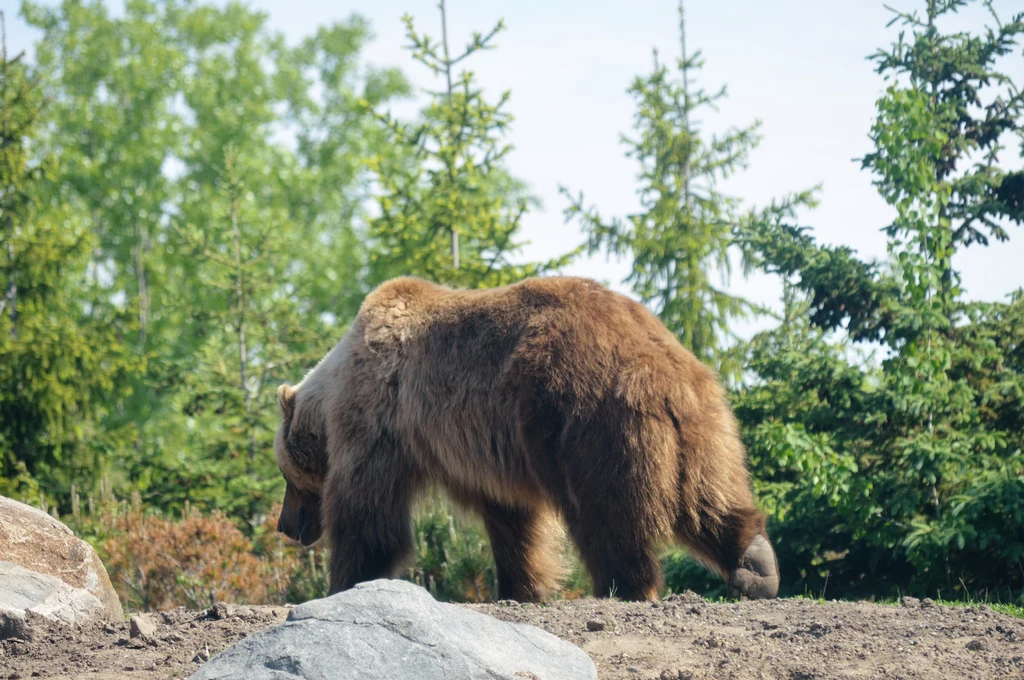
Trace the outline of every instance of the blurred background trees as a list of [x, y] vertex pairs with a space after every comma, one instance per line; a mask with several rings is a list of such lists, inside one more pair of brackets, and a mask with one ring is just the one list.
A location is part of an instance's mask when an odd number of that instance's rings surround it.
[[[631, 263], [626, 284], [699, 356], [729, 378], [760, 501], [768, 513], [788, 593], [887, 597], [897, 592], [1019, 600], [1024, 590], [1024, 292], [996, 304], [970, 301], [959, 285], [954, 256], [965, 248], [998, 247], [1024, 220], [1024, 174], [1014, 153], [1024, 140], [1024, 94], [996, 68], [1000, 57], [1020, 53], [1024, 16], [995, 17], [986, 33], [939, 32], [937, 19], [952, 23], [963, 0], [925, 0], [918, 11], [895, 14], [900, 37], [871, 58], [885, 84], [863, 165], [895, 213], [887, 233], [888, 258], [869, 262], [847, 248], [822, 245], [803, 224], [815, 194], [803, 190], [758, 208], [720, 190], [722, 179], [742, 169], [759, 138], [756, 125], [713, 135], [694, 115], [712, 116], [724, 93], [695, 86], [700, 52], [660, 59], [627, 89], [636, 106], [634, 128], [621, 138], [637, 169], [638, 214], [612, 220], [566, 190], [567, 217], [582, 224], [587, 242], [551, 262], [523, 258], [521, 220], [537, 201], [508, 167], [511, 92], [485, 92], [468, 68], [476, 52], [496, 48], [503, 23], [453, 50], [442, 1], [440, 38], [434, 40], [406, 16], [409, 56], [437, 82], [411, 120], [392, 116], [392, 105], [415, 94], [400, 71], [363, 65], [371, 28], [358, 16], [330, 25], [292, 46], [245, 4], [130, 0], [116, 16], [99, 0], [66, 0], [55, 4], [23, 3], [22, 14], [41, 33], [31, 64], [23, 55], [0, 54], [0, 493], [47, 508], [98, 546], [122, 595], [132, 607], [202, 606], [212, 599], [296, 600], [323, 593], [322, 551], [297, 549], [272, 531], [283, 483], [270, 451], [278, 419], [272, 389], [301, 375], [340, 338], [368, 290], [389, 277], [407, 273], [458, 286], [489, 287], [558, 271], [583, 251], [611, 253]], [[494, 573], [483, 532], [438, 497], [425, 504], [416, 523], [419, 560], [408, 576], [446, 599], [493, 597]], [[734, 267], [780, 276], [784, 295], [776, 315], [730, 293], [726, 277]], [[665, 554], [668, 587], [721, 594], [720, 583], [676, 550]], [[774, 315], [774, 326], [743, 342], [735, 329], [750, 314]], [[587, 592], [577, 568], [563, 595]]]

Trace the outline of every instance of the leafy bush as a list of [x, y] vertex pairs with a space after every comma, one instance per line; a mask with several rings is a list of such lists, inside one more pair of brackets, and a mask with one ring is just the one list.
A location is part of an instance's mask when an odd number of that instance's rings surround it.
[[670, 549], [663, 554], [661, 558], [666, 593], [677, 593], [688, 590], [698, 593], [707, 598], [719, 598], [727, 596], [727, 586], [719, 577], [694, 559], [685, 551]]
[[409, 570], [409, 580], [428, 589], [437, 599], [466, 602], [483, 602], [494, 598], [497, 591], [496, 572], [486, 536], [477, 523], [469, 521], [458, 521], [448, 504], [433, 502], [418, 514], [415, 521], [416, 551], [416, 565]]
[[92, 537], [124, 606], [130, 610], [160, 610], [178, 606], [206, 608], [218, 601], [257, 604], [279, 604], [322, 596], [326, 591], [322, 551], [308, 550], [295, 546], [276, 531], [277, 506], [250, 539], [234, 522], [218, 510], [206, 516], [188, 508], [181, 518], [170, 518], [143, 511], [138, 503], [129, 504], [122, 502], [107, 505], [96, 517], [83, 519], [79, 524], [95, 531]]

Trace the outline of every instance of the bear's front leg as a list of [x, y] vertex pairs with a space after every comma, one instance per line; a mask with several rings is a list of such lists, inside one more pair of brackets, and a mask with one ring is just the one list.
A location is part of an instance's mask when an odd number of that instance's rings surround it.
[[329, 594], [334, 594], [366, 581], [396, 576], [403, 563], [413, 553], [414, 541], [411, 519], [411, 503], [414, 490], [413, 480], [406, 467], [388, 455], [376, 452], [369, 455], [343, 459], [345, 463], [330, 471], [324, 487], [323, 519], [331, 542]]

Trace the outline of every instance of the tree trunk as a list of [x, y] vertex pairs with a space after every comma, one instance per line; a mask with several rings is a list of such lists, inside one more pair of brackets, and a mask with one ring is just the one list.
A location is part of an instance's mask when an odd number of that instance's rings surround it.
[[[442, 44], [444, 56], [444, 68], [446, 81], [448, 104], [450, 105], [453, 91], [451, 74], [453, 63], [450, 57], [448, 43], [445, 0], [440, 0], [439, 7], [441, 13], [442, 27]], [[459, 236], [456, 225], [452, 223], [451, 228], [451, 244], [453, 263], [453, 269], [458, 270], [460, 266], [459, 241]], [[449, 163], [448, 172], [450, 181], [454, 184], [454, 169]]]
[[138, 232], [138, 242], [133, 252], [138, 286], [138, 311], [140, 327], [140, 337], [143, 344], [145, 344], [150, 308], [150, 302], [144, 257], [146, 247], [144, 234], [140, 228]]
[[9, 316], [11, 327], [10, 332], [12, 339], [18, 339], [17, 326], [18, 315], [17, 308], [17, 284], [15, 266], [16, 256], [13, 239], [13, 221], [9, 213], [5, 218], [5, 231], [7, 236], [8, 278], [7, 289], [5, 295], [5, 300], [6, 304], [9, 308]]

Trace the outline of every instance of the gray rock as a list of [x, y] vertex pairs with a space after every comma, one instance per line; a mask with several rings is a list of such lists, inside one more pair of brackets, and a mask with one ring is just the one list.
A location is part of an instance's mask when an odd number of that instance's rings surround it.
[[135, 638], [139, 637], [148, 638], [152, 638], [155, 634], [157, 630], [157, 626], [148, 614], [139, 614], [131, 617], [129, 622], [130, 638]]
[[358, 585], [351, 590], [294, 607], [285, 623], [251, 636], [218, 654], [195, 673], [190, 680], [328, 680], [349, 680], [377, 678], [392, 680], [521, 680], [531, 674], [544, 680], [596, 680], [596, 670], [590, 658], [579, 648], [531, 625], [507, 623], [454, 605], [438, 603], [422, 588], [401, 580], [379, 580]]
[[209, 610], [209, 614], [212, 618], [220, 620], [225, 620], [235, 615], [235, 606], [224, 602], [218, 602]]
[[36, 572], [6, 561], [0, 561], [0, 611], [13, 618], [23, 617], [26, 612], [33, 612], [49, 620], [69, 624], [81, 624], [102, 618], [106, 615], [104, 605], [98, 598], [85, 589], [73, 588], [56, 577]]
[[28, 624], [25, 613], [20, 610], [0, 610], [0, 641], [13, 638], [24, 640], [31, 640], [33, 636], [31, 627]]
[[[103, 604], [100, 618], [114, 621], [123, 620], [122, 607], [101, 561], [91, 546], [75, 536], [67, 526], [36, 508], [0, 496], [0, 560], [33, 572], [60, 580], [71, 589], [85, 591]], [[0, 596], [5, 592], [0, 586]]]

